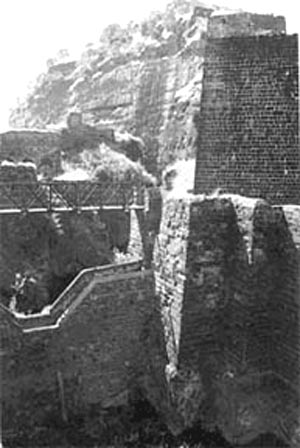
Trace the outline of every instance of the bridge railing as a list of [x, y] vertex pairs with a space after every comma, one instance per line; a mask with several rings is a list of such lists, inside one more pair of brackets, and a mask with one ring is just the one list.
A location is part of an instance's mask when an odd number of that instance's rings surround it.
[[145, 189], [141, 184], [136, 186], [125, 182], [104, 183], [88, 181], [52, 181], [50, 182], [0, 182], [0, 214], [10, 213], [33, 212], [70, 211], [88, 211], [106, 209], [144, 208]]

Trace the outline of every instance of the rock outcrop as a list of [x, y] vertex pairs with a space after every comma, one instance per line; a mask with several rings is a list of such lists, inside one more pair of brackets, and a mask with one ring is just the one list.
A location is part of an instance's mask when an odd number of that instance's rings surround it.
[[62, 174], [65, 170], [62, 162], [70, 162], [85, 150], [97, 149], [102, 143], [112, 150], [125, 155], [129, 159], [136, 162], [143, 162], [146, 155], [146, 149], [145, 144], [142, 139], [127, 132], [116, 132], [112, 127], [103, 127], [100, 129], [94, 126], [89, 125], [83, 122], [82, 113], [76, 112], [71, 112], [67, 118], [66, 125], [59, 128], [47, 130], [33, 129], [27, 129], [11, 130], [0, 134], [0, 159], [15, 162], [32, 162], [37, 165], [38, 173], [46, 178], [52, 178]]
[[147, 149], [145, 156], [145, 165], [152, 173], [156, 173], [178, 157], [185, 157], [193, 153], [192, 143], [194, 136], [193, 115], [199, 108], [201, 88], [201, 75], [207, 19], [212, 10], [197, 1], [187, 2], [182, 0], [171, 3], [164, 13], [154, 14], [141, 24], [130, 24], [124, 29], [117, 25], [110, 25], [103, 33], [99, 42], [86, 48], [79, 61], [66, 63], [60, 62], [50, 67], [47, 74], [41, 75], [32, 92], [23, 103], [12, 112], [10, 123], [12, 127], [33, 127], [42, 128], [64, 122], [71, 107], [84, 111], [84, 121], [99, 128], [108, 127], [123, 131], [125, 130], [143, 139]]

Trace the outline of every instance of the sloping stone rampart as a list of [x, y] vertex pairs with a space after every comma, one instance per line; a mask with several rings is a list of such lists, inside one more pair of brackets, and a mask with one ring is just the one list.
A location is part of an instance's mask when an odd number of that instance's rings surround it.
[[181, 416], [183, 426], [189, 426], [199, 418], [210, 429], [217, 423], [230, 442], [247, 443], [263, 432], [275, 433], [281, 438], [291, 438], [295, 427], [295, 422], [298, 411], [299, 365], [299, 301], [300, 297], [298, 232], [293, 224], [297, 221], [299, 207], [288, 208], [288, 221], [284, 215], [285, 207], [271, 206], [262, 200], [246, 198], [236, 195], [224, 195], [212, 197], [190, 195], [180, 199], [169, 198], [164, 205], [160, 234], [157, 239], [154, 254], [154, 264], [157, 293], [160, 297], [168, 361], [166, 372], [170, 389], [173, 393], [173, 405]]

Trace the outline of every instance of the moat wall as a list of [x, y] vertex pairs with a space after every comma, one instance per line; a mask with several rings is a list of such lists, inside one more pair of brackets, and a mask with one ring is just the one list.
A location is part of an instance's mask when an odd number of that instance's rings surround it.
[[262, 197], [273, 203], [300, 203], [300, 168], [298, 90], [298, 35], [238, 36], [236, 32], [234, 36], [218, 38], [209, 37], [206, 45], [203, 84], [200, 113], [197, 123], [198, 134], [197, 143], [197, 161], [195, 181], [195, 193], [210, 192], [219, 187], [227, 192], [237, 193], [252, 197]]

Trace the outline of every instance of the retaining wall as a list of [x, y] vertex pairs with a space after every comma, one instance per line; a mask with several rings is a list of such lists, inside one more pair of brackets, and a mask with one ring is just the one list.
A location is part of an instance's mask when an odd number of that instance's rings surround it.
[[126, 405], [133, 388], [142, 390], [145, 397], [158, 406], [166, 392], [164, 381], [164, 349], [161, 337], [160, 321], [154, 293], [153, 276], [151, 271], [142, 270], [139, 263], [128, 263], [95, 270], [86, 270], [79, 279], [75, 280], [69, 289], [51, 308], [48, 316], [38, 316], [20, 319], [14, 317], [1, 306], [2, 321], [2, 385], [3, 413], [2, 423], [4, 439], [11, 432], [19, 437], [30, 435], [34, 428], [47, 426], [47, 419], [56, 414], [61, 421], [66, 421], [75, 414], [88, 414], [91, 405], [97, 405], [103, 408]]

